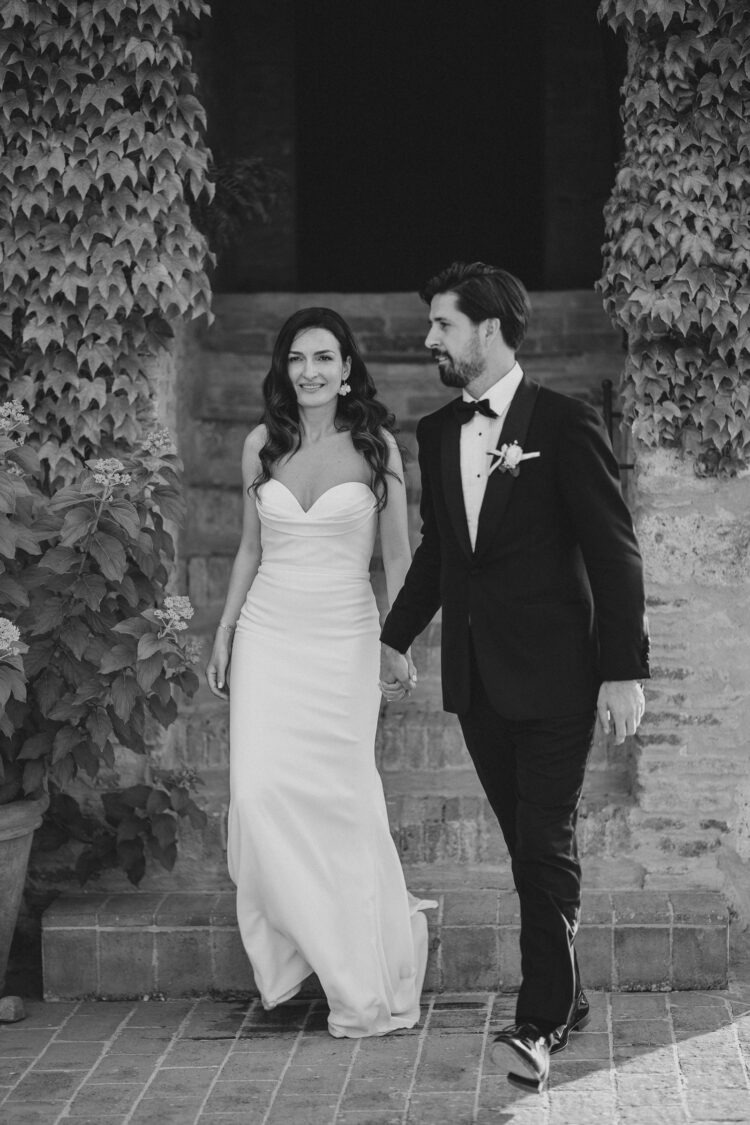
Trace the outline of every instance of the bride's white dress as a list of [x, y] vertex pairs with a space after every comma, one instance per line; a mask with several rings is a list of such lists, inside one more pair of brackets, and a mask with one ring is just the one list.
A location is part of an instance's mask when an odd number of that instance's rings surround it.
[[259, 487], [257, 504], [261, 525], [262, 562], [237, 623], [230, 672], [230, 803], [228, 833], [228, 870], [237, 887], [237, 921], [263, 1003], [268, 1009], [293, 996], [310, 973], [316, 972], [330, 1005], [329, 1030], [335, 1036], [361, 1037], [413, 1026], [419, 1019], [419, 1002], [427, 956], [427, 925], [421, 909], [437, 904], [410, 896], [390, 833], [381, 781], [374, 762], [374, 740], [379, 707], [379, 620], [368, 572], [377, 526], [375, 497], [365, 483], [348, 481], [327, 490], [306, 512], [282, 482], [272, 479]]

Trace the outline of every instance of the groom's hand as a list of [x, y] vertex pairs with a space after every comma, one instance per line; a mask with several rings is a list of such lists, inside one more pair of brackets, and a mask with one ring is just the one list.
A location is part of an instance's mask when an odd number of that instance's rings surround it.
[[409, 654], [403, 654], [381, 642], [381, 655], [380, 688], [386, 700], [392, 701], [400, 699], [411, 692], [416, 683], [416, 670]]
[[603, 729], [606, 735], [614, 728], [616, 744], [621, 744], [626, 736], [635, 734], [645, 711], [645, 702], [643, 690], [640, 683], [634, 679], [625, 681], [610, 681], [602, 683], [597, 700], [597, 713]]

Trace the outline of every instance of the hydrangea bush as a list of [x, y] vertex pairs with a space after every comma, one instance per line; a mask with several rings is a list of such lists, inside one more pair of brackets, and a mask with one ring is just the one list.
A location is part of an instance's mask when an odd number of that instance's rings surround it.
[[[176, 25], [209, 10], [202, 0], [8, 0], [0, 6], [0, 443], [0, 617], [0, 793], [0, 804], [49, 791], [51, 803], [42, 839], [49, 845], [79, 841], [78, 874], [82, 880], [114, 861], [137, 883], [151, 857], [169, 868], [175, 863], [178, 818], [200, 826], [205, 817], [190, 797], [195, 774], [161, 775], [146, 765], [143, 784], [114, 790], [117, 746], [145, 754], [152, 728], [175, 720], [179, 696], [196, 690], [197, 644], [184, 636], [190, 610], [184, 599], [166, 595], [175, 556], [170, 527], [181, 517], [180, 464], [165, 428], [156, 425], [149, 365], [169, 344], [174, 318], [209, 313], [208, 246], [191, 219], [191, 208], [211, 189], [206, 177], [209, 155], [201, 134], [204, 117], [189, 59]], [[75, 797], [86, 777], [95, 785], [81, 804]]]
[[104, 817], [94, 815], [91, 800], [82, 807], [66, 790], [80, 773], [96, 781], [101, 771], [111, 784], [118, 745], [144, 754], [150, 723], [166, 727], [176, 718], [179, 693], [192, 694], [199, 685], [193, 666], [201, 657], [197, 640], [183, 636], [193, 612], [188, 598], [168, 594], [158, 605], [154, 593], [166, 587], [175, 548], [163, 518], [180, 516], [179, 462], [163, 429], [149, 433], [130, 459], [91, 458], [74, 481], [48, 496], [40, 485], [41, 473], [22, 469], [17, 458], [36, 464], [35, 453], [19, 444], [19, 434], [29, 423], [19, 403], [12, 401], [0, 409], [13, 430], [0, 437], [0, 497], [8, 497], [0, 540], [0, 604], [11, 604], [13, 618], [0, 619], [0, 803], [49, 791], [52, 800], [41, 843], [53, 847], [73, 838], [83, 845], [76, 864], [81, 879], [117, 861], [135, 883], [142, 877], [148, 856], [170, 868], [176, 860], [177, 818], [187, 816], [197, 828], [205, 824], [205, 815], [194, 803], [186, 780], [152, 773], [152, 782], [102, 794]]

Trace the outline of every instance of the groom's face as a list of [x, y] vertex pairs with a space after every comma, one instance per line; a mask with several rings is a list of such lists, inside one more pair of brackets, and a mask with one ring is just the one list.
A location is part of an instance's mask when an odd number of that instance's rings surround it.
[[456, 293], [448, 292], [435, 295], [431, 302], [429, 315], [431, 327], [424, 343], [437, 363], [441, 381], [448, 387], [463, 388], [483, 373], [486, 365], [478, 326], [458, 308], [458, 299]]

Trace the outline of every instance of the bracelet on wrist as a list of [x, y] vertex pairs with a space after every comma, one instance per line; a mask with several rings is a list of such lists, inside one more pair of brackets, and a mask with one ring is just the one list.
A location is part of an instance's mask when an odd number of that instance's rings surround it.
[[223, 629], [230, 633], [230, 634], [234, 632], [236, 627], [235, 625], [230, 625], [222, 621], [220, 621], [217, 628]]

